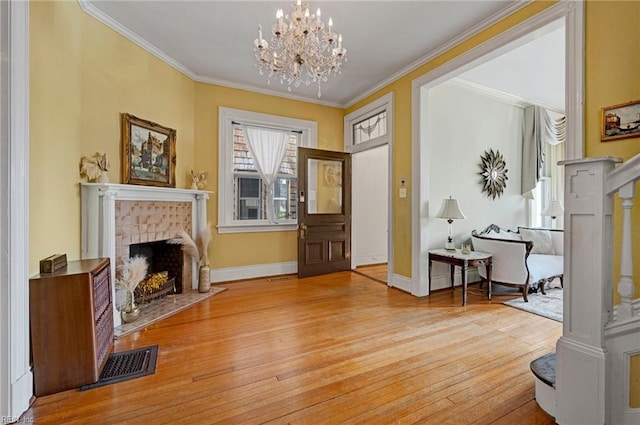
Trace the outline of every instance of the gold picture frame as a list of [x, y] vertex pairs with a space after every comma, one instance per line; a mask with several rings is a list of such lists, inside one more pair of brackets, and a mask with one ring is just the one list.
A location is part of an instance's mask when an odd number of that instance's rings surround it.
[[124, 184], [131, 184], [166, 187], [175, 187], [175, 177], [176, 155], [175, 147], [176, 139], [176, 130], [139, 118], [127, 113], [121, 113], [122, 153], [122, 180]]
[[633, 137], [640, 137], [640, 99], [626, 103], [603, 108], [601, 109], [601, 142], [616, 140]]

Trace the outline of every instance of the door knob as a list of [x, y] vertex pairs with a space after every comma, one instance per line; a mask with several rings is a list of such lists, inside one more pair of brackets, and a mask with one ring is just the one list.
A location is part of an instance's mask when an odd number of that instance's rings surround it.
[[303, 223], [302, 222], [299, 226], [299, 231], [300, 239], [303, 240], [305, 239], [306, 229], [307, 231], [307, 226]]

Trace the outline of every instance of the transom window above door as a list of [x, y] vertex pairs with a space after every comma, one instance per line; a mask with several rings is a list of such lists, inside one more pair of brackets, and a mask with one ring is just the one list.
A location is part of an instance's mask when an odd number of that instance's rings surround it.
[[313, 147], [317, 146], [317, 126], [315, 122], [225, 108], [220, 108], [219, 115], [220, 130], [219, 135], [219, 208], [218, 233], [257, 232], [266, 231], [295, 230], [297, 223], [297, 197], [298, 191], [297, 164], [297, 150], [298, 146]]

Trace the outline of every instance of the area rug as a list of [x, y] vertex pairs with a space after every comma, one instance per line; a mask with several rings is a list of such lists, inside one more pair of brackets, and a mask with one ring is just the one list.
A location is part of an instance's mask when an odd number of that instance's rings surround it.
[[84, 391], [90, 389], [128, 380], [144, 376], [155, 374], [158, 350], [158, 345], [153, 346], [145, 347], [111, 354], [108, 358], [97, 382], [82, 386], [79, 391]]
[[529, 294], [528, 298], [529, 302], [524, 302], [522, 297], [517, 298], [509, 301], [505, 301], [503, 304], [532, 313], [560, 322], [562, 322], [563, 314], [563, 292], [562, 288], [556, 287], [545, 289], [547, 295], [544, 295], [540, 292]]
[[226, 290], [226, 288], [212, 287], [208, 293], [200, 293], [196, 291], [190, 291], [175, 295], [170, 295], [161, 299], [155, 300], [148, 304], [144, 304], [140, 305], [141, 314], [139, 319], [132, 323], [124, 323], [114, 329], [114, 335], [116, 339], [149, 326], [149, 325], [174, 314], [210, 297]]

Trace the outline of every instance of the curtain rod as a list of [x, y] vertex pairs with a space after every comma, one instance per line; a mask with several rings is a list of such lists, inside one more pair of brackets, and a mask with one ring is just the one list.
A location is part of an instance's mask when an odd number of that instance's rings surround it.
[[304, 132], [301, 130], [293, 130], [291, 129], [278, 127], [251, 123], [252, 124], [246, 124], [231, 120], [232, 125], [243, 125], [261, 128], [273, 129], [278, 130], [289, 131], [293, 133], [301, 134]]

